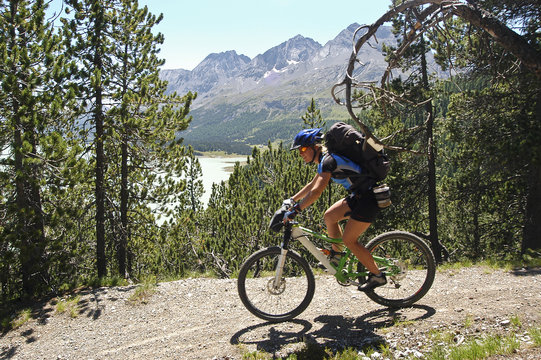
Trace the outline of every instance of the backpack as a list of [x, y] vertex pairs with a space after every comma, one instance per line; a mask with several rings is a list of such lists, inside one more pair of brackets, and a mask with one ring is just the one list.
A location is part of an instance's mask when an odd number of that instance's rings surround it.
[[332, 125], [325, 135], [325, 144], [329, 153], [334, 153], [348, 158], [368, 171], [368, 177], [372, 179], [374, 183], [381, 181], [386, 177], [390, 169], [390, 161], [383, 148], [376, 150], [377, 144], [372, 145], [370, 141], [365, 141], [365, 136], [351, 126], [343, 122], [339, 122]]

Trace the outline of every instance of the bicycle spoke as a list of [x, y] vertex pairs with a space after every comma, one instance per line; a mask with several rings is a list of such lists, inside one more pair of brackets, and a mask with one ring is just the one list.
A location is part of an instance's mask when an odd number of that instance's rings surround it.
[[428, 290], [432, 284], [435, 273], [435, 264], [434, 259], [429, 247], [420, 239], [411, 234], [403, 232], [392, 232], [386, 234], [380, 235], [370, 242], [367, 246], [373, 255], [383, 258], [393, 263], [392, 269], [386, 269], [388, 281], [386, 285], [377, 288], [366, 294], [373, 300], [384, 305], [398, 307], [409, 306], [420, 299]]
[[280, 248], [269, 248], [254, 254], [244, 263], [239, 274], [239, 294], [246, 307], [257, 316], [270, 321], [281, 321], [289, 319], [297, 315], [307, 307], [313, 295], [315, 283], [312, 273], [306, 261], [293, 253], [289, 252], [284, 265], [283, 276], [277, 284], [274, 274], [280, 253]]

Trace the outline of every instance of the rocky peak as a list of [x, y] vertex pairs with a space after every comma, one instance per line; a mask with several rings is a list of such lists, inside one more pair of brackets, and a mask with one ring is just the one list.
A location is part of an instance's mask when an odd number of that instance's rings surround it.
[[318, 51], [321, 47], [319, 43], [310, 38], [306, 38], [300, 35], [298, 35], [268, 50], [264, 53], [257, 56], [251, 61], [252, 72], [252, 76], [260, 77], [269, 71], [281, 71], [289, 66], [308, 61], [314, 53]]
[[238, 55], [235, 50], [232, 50], [220, 53], [211, 53], [198, 65], [193, 70], [193, 74], [210, 76], [215, 75], [221, 77], [223, 76], [228, 77], [230, 76], [250, 62], [250, 58], [244, 55]]
[[[202, 107], [212, 101], [226, 99], [232, 101], [249, 93], [257, 98], [256, 93], [264, 93], [267, 86], [277, 87], [272, 96], [277, 96], [281, 93], [293, 94], [305, 92], [307, 88], [323, 91], [330, 88], [344, 76], [344, 71], [352, 50], [352, 37], [359, 24], [355, 23], [350, 25], [323, 46], [313, 39], [297, 35], [268, 50], [252, 59], [233, 50], [220, 53], [209, 54], [199, 65], [191, 71], [170, 70], [162, 72], [161, 77], [169, 81], [168, 91], [175, 91], [180, 94], [191, 91], [199, 94], [191, 109]], [[367, 47], [363, 60], [370, 66], [363, 70], [367, 80], [373, 80], [386, 65], [380, 50]], [[389, 29], [377, 32], [379, 44], [388, 40]]]

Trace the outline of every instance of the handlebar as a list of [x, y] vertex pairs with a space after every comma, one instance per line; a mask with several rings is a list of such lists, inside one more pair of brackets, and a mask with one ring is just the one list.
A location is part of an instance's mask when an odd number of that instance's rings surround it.
[[[275, 232], [279, 232], [282, 228], [284, 226], [284, 222], [283, 221], [284, 215], [293, 205], [293, 201], [292, 199], [288, 199], [283, 202], [281, 207], [275, 212], [269, 224], [269, 229]], [[292, 222], [288, 222], [288, 224], [290, 223]]]

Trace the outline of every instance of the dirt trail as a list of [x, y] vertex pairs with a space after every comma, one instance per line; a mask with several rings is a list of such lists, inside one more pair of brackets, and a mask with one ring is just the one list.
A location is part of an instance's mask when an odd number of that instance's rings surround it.
[[[77, 317], [71, 318], [68, 313], [57, 313], [51, 302], [35, 309], [33, 319], [19, 328], [0, 336], [0, 359], [241, 359], [243, 353], [257, 349], [279, 356], [284, 356], [298, 348], [305, 342], [316, 342], [328, 348], [361, 347], [366, 344], [383, 343], [388, 344], [395, 357], [426, 352], [434, 341], [434, 333], [453, 333], [455, 342], [460, 343], [471, 337], [486, 333], [516, 333], [523, 346], [515, 358], [541, 358], [541, 349], [532, 349], [526, 331], [531, 325], [541, 326], [541, 269], [508, 272], [475, 267], [466, 269], [438, 272], [433, 287], [425, 297], [414, 307], [393, 312], [374, 303], [353, 287], [341, 287], [331, 276], [317, 276], [315, 296], [309, 308], [294, 321], [278, 324], [269, 324], [251, 315], [242, 305], [237, 294], [235, 280], [189, 279], [159, 284], [155, 293], [146, 304], [134, 305], [128, 300], [135, 287], [104, 288], [81, 293]], [[521, 327], [515, 326], [519, 318]]]

